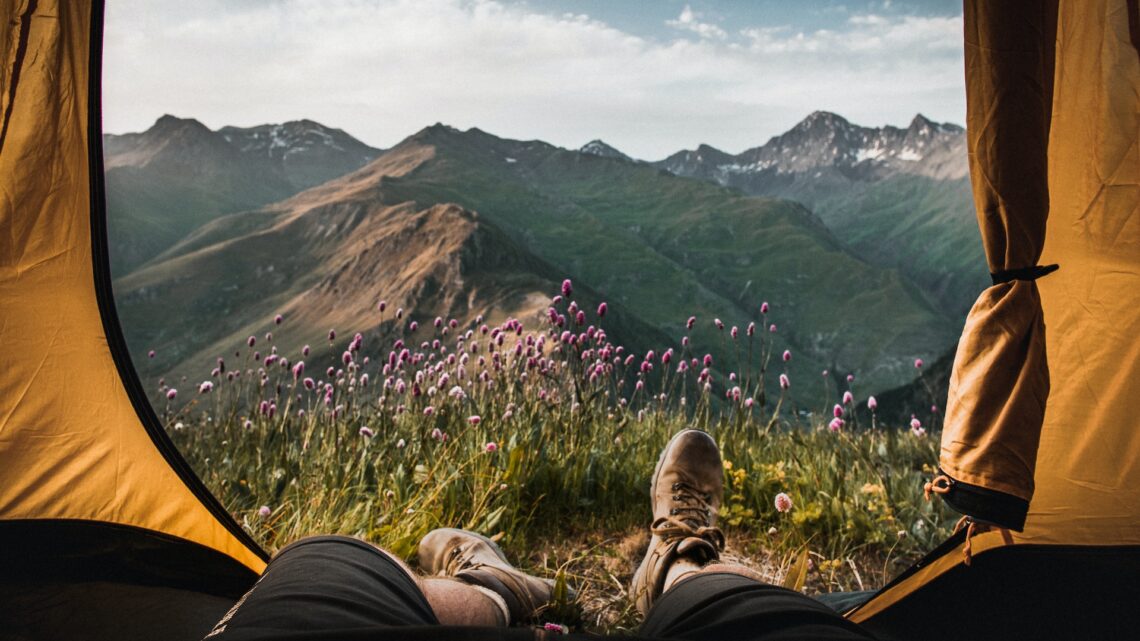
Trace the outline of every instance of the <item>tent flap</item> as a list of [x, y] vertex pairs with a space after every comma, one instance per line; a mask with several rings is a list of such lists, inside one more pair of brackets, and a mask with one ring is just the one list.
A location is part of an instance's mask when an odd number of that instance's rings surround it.
[[1040, 433], [1050, 386], [1041, 305], [1036, 278], [1050, 270], [1037, 265], [1044, 244], [1049, 202], [1047, 167], [1057, 13], [1057, 0], [1011, 3], [968, 0], [964, 4], [968, 150], [977, 217], [994, 285], [982, 293], [969, 313], [956, 354], [949, 391], [940, 460], [942, 475], [939, 489], [948, 504], [977, 520], [1017, 530], [1023, 527], [1034, 488], [1034, 476]]

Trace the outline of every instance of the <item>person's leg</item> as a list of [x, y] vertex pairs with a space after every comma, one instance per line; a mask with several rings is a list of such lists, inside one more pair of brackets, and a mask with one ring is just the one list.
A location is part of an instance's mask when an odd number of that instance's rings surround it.
[[277, 639], [286, 636], [301, 638], [310, 631], [314, 638], [336, 638], [349, 632], [411, 626], [462, 625], [503, 625], [502, 610], [491, 594], [460, 582], [446, 579], [420, 579], [399, 559], [366, 542], [342, 536], [324, 536], [305, 539], [284, 548], [273, 558], [259, 580], [218, 623], [207, 637], [211, 641], [227, 641], [231, 639]]
[[631, 592], [645, 620], [638, 634], [648, 637], [719, 641], [730, 639], [745, 641], [856, 639], [873, 638], [822, 604], [797, 592], [766, 584], [758, 573], [745, 567], [719, 561], [725, 538], [715, 526], [723, 488], [723, 469], [717, 444], [704, 432], [686, 430], [674, 437], [663, 451], [651, 484], [653, 519], [649, 549], [632, 581]]
[[427, 579], [426, 583], [439, 583], [458, 598], [462, 598], [452, 584], [458, 581], [469, 589], [477, 589], [498, 600], [506, 615], [506, 623], [519, 623], [535, 619], [552, 600], [553, 588], [552, 582], [528, 575], [513, 567], [497, 544], [487, 538], [472, 532], [450, 528], [442, 528], [430, 532], [421, 540], [418, 551], [419, 566], [428, 574], [452, 578], [444, 579]]

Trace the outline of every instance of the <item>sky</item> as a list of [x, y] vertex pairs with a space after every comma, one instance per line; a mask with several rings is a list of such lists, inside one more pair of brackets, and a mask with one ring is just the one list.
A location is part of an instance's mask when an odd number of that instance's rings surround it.
[[538, 139], [573, 149], [597, 137], [634, 157], [654, 161], [703, 142], [733, 154], [764, 143], [817, 110], [832, 111], [861, 126], [906, 125], [918, 112], [938, 122], [965, 122], [961, 0], [336, 0], [112, 0], [107, 2], [104, 50], [104, 130], [112, 134], [146, 130], [163, 114], [197, 119], [213, 129], [228, 125], [247, 126], [308, 118], [344, 130], [372, 146], [386, 148], [436, 121], [463, 129], [475, 127], [509, 139]]

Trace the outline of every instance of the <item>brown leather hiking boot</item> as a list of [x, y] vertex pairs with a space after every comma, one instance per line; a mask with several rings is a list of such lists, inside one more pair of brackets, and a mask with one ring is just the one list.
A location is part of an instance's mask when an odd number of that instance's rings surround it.
[[679, 558], [686, 558], [700, 564], [706, 564], [719, 558], [719, 553], [724, 547], [724, 535], [715, 526], [718, 511], [722, 500], [724, 471], [719, 449], [710, 435], [698, 430], [686, 430], [676, 434], [662, 452], [652, 480], [651, 493], [653, 510], [652, 535], [647, 553], [632, 580], [631, 592], [638, 610], [644, 616], [656, 598], [662, 594], [669, 567]]
[[443, 528], [431, 531], [421, 540], [418, 550], [419, 563], [422, 570], [432, 575], [452, 577], [464, 582], [489, 589], [503, 598], [510, 613], [511, 622], [521, 622], [533, 619], [552, 600], [553, 582], [525, 574], [511, 565], [498, 545], [486, 537], [462, 529]]

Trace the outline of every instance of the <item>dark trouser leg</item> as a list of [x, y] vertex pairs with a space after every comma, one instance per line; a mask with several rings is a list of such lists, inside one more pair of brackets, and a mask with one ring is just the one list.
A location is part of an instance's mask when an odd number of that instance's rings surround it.
[[231, 639], [273, 639], [275, 635], [325, 631], [439, 624], [435, 614], [413, 579], [392, 559], [367, 543], [346, 537], [324, 536], [305, 539], [283, 549], [274, 557], [258, 582], [226, 615], [207, 638], [211, 641], [227, 641]]
[[872, 636], [821, 603], [802, 594], [734, 574], [722, 573], [701, 573], [682, 580], [666, 592], [653, 606], [639, 632], [639, 636], [681, 639], [691, 641], [805, 641], [874, 640]]

